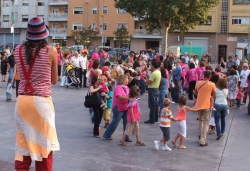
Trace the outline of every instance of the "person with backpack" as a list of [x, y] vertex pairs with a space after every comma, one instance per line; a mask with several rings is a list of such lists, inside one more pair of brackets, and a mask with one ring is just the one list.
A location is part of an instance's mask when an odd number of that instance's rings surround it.
[[229, 107], [230, 107], [234, 106], [234, 102], [236, 98], [237, 93], [236, 95], [236, 93], [238, 85], [237, 82], [238, 84], [238, 79], [236, 75], [236, 71], [234, 69], [230, 69], [229, 75], [227, 79], [228, 83], [229, 95], [228, 94], [229, 102]]

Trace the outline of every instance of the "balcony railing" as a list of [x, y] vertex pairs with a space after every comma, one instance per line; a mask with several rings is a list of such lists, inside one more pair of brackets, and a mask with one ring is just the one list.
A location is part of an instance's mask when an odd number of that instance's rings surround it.
[[159, 31], [158, 30], [154, 30], [151, 34], [149, 33], [148, 33], [146, 29], [136, 29], [135, 28], [133, 37], [136, 38], [159, 38], [163, 37], [161, 36]]
[[67, 21], [68, 19], [68, 13], [50, 13], [48, 17], [48, 20], [51, 21]]
[[68, 0], [49, 0], [49, 5], [68, 5]]
[[50, 31], [50, 36], [58, 36], [56, 37], [61, 36], [59, 37], [67, 36], [67, 30], [66, 30], [62, 28], [54, 29], [56, 28], [51, 28]]

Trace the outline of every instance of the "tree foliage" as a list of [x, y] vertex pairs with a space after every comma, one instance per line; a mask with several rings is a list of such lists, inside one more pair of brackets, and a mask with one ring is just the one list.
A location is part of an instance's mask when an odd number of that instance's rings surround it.
[[211, 8], [216, 6], [219, 2], [219, 0], [115, 0], [115, 7], [118, 8], [124, 9], [134, 17], [138, 17], [139, 19], [147, 21], [147, 29], [150, 33], [155, 29], [160, 30], [162, 36], [163, 46], [164, 51], [161, 51], [165, 53], [166, 42], [167, 38], [167, 33], [170, 31], [179, 30], [182, 34], [190, 29], [188, 28], [193, 28], [198, 25], [202, 22], [207, 21]]
[[96, 31], [91, 28], [91, 26], [85, 28], [83, 27], [78, 30], [72, 30], [72, 32], [71, 37], [72, 35], [77, 42], [78, 40], [78, 43], [82, 44], [88, 47], [90, 47], [92, 44], [92, 42], [97, 40], [98, 38], [99, 31]]
[[125, 28], [124, 26], [120, 28], [116, 28], [118, 29], [112, 33], [116, 36], [115, 37], [116, 43], [119, 48], [123, 46], [127, 46], [125, 45], [129, 44], [130, 39], [132, 36], [133, 35], [129, 35], [129, 33], [127, 29], [126, 30], [126, 26]]

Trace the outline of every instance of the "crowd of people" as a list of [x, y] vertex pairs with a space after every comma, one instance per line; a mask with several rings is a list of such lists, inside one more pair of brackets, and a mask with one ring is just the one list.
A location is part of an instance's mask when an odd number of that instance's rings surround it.
[[[52, 153], [60, 149], [55, 127], [55, 115], [50, 86], [60, 81], [62, 87], [68, 84], [69, 75], [65, 72], [68, 66], [72, 65], [79, 80], [79, 87], [89, 87], [89, 93], [93, 96], [97, 96], [100, 103], [98, 107], [90, 108], [89, 111], [93, 118], [93, 136], [100, 139], [100, 125], [103, 117], [106, 129], [103, 136], [106, 140], [113, 140], [112, 136], [122, 117], [124, 132], [119, 143], [123, 146], [128, 146], [128, 142], [132, 142], [131, 135], [136, 135], [136, 146], [146, 146], [139, 135], [139, 124], [141, 113], [139, 104], [140, 96], [148, 96], [149, 119], [143, 123], [152, 124], [159, 123], [163, 135], [161, 139], [154, 141], [155, 147], [158, 151], [161, 142], [163, 151], [173, 150], [167, 145], [169, 141], [181, 150], [187, 148], [184, 144], [187, 130], [186, 113], [190, 111], [198, 113], [199, 128], [198, 133], [199, 144], [202, 148], [208, 145], [206, 138], [207, 134], [217, 133], [216, 141], [220, 139], [225, 132], [226, 122], [226, 117], [234, 105], [239, 109], [246, 103], [248, 94], [250, 97], [250, 73], [248, 61], [245, 56], [241, 62], [236, 54], [234, 59], [230, 56], [226, 63], [223, 57], [216, 68], [212, 68], [209, 62], [210, 57], [205, 55], [200, 61], [197, 56], [189, 57], [186, 52], [181, 58], [170, 52], [163, 56], [157, 53], [151, 58], [145, 53], [139, 54], [131, 51], [128, 55], [126, 51], [111, 64], [108, 53], [102, 49], [99, 53], [97, 48], [88, 61], [88, 51], [86, 47], [77, 52], [67, 54], [63, 54], [60, 47], [55, 48], [48, 45], [46, 39], [50, 33], [46, 27], [42, 18], [36, 17], [29, 20], [26, 37], [27, 41], [17, 47], [13, 53], [4, 50], [1, 59], [2, 80], [4, 83], [7, 70], [9, 75], [6, 91], [6, 101], [11, 101], [11, 90], [14, 84], [18, 95], [15, 112], [15, 120], [17, 133], [15, 170], [29, 170], [31, 161], [35, 159], [37, 170], [52, 170]], [[170, 133], [171, 121], [176, 121], [180, 132], [171, 140]], [[176, 104], [177, 114], [171, 113], [170, 106]], [[194, 107], [187, 106], [187, 99], [193, 101]], [[248, 114], [250, 114], [250, 106], [248, 102]]]

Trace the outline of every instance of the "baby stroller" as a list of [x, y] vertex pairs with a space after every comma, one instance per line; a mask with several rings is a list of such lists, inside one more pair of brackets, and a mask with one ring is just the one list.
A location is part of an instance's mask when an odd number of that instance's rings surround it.
[[70, 86], [74, 86], [79, 89], [79, 86], [80, 82], [78, 70], [76, 68], [75, 69], [73, 65], [69, 65], [65, 70], [65, 74], [67, 77], [67, 81], [66, 88], [68, 88]]

